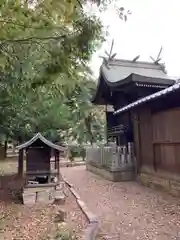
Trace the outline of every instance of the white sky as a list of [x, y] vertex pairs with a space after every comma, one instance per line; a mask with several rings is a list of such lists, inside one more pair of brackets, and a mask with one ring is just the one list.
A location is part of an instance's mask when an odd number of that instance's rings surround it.
[[128, 21], [124, 22], [118, 18], [113, 4], [109, 6], [107, 11], [101, 14], [101, 18], [105, 26], [109, 26], [109, 36], [107, 40], [103, 45], [100, 50], [97, 51], [92, 60], [91, 67], [96, 77], [98, 76], [99, 70], [102, 60], [97, 56], [102, 55], [104, 56], [104, 50], [109, 51], [113, 37], [115, 41], [113, 52], [118, 54], [116, 58], [131, 59], [138, 55], [142, 55], [138, 60], [152, 61], [149, 57], [151, 54], [155, 59], [162, 45], [163, 49], [161, 56], [163, 62], [165, 62], [167, 71], [169, 76], [175, 76], [180, 77], [180, 6], [180, 0], [119, 0], [118, 5], [126, 8], [132, 11], [132, 14], [128, 16]]

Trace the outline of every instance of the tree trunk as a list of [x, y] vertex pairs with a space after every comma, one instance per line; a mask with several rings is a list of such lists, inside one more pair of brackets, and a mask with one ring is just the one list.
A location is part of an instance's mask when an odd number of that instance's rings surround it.
[[8, 140], [6, 139], [4, 143], [4, 160], [7, 156], [7, 152], [8, 144]]
[[85, 123], [88, 133], [90, 137], [90, 144], [92, 145], [94, 141], [94, 138], [91, 127], [91, 121], [90, 117], [86, 117], [88, 118], [85, 118]]

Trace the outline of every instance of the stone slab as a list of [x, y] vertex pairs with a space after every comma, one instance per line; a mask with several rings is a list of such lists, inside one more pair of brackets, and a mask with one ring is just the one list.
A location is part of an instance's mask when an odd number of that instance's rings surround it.
[[23, 191], [26, 192], [30, 193], [31, 191], [33, 193], [34, 192], [49, 191], [51, 191], [55, 189], [55, 187], [53, 186], [51, 187], [36, 187], [32, 188], [31, 186], [31, 188], [27, 187], [25, 187]]
[[23, 193], [23, 204], [28, 205], [35, 204], [36, 200], [36, 193]]
[[44, 191], [41, 191], [37, 193], [36, 201], [37, 203], [41, 202], [45, 202], [49, 203], [50, 197], [49, 196], [49, 192], [47, 191], [48, 192]]

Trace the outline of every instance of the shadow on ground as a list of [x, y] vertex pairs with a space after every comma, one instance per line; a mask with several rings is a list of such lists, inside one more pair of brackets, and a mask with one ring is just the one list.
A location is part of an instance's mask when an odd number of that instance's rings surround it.
[[24, 182], [24, 180], [20, 179], [17, 174], [8, 174], [6, 175], [0, 176], [0, 201], [6, 202], [9, 203], [21, 203], [22, 201], [20, 195], [21, 190]]

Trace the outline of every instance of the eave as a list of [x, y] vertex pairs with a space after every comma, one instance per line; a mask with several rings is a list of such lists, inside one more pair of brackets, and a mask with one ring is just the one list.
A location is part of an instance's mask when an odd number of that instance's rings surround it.
[[33, 144], [33, 143], [39, 139], [40, 140], [45, 144], [50, 147], [59, 151], [63, 151], [64, 153], [65, 149], [65, 148], [61, 146], [55, 144], [51, 142], [42, 136], [41, 133], [37, 133], [35, 136], [28, 141], [16, 147], [19, 150], [27, 148]]

